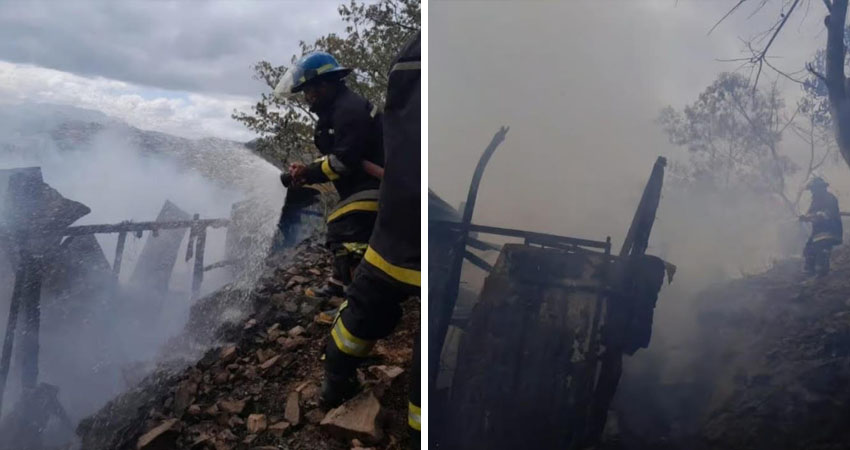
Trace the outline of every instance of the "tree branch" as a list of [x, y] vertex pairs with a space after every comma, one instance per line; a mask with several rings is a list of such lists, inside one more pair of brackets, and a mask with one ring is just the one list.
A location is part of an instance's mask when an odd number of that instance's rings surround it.
[[707, 33], [707, 35], [710, 35], [713, 30], [717, 27], [736, 10], [747, 0], [739, 0], [739, 2], [728, 11], [727, 12], [723, 17], [715, 23]]
[[826, 77], [822, 74], [818, 72], [817, 71], [811, 63], [806, 63], [806, 67], [807, 71], [818, 78], [825, 83], [826, 83]]
[[761, 72], [763, 62], [765, 61], [767, 53], [775, 39], [784, 26], [787, 21], [800, 1], [801, 0], [794, 0], [787, 13], [784, 14], [779, 24], [775, 28], [769, 40], [760, 53], [754, 62], [758, 62], [759, 69], [753, 86], [754, 90], [757, 85], [759, 76]]

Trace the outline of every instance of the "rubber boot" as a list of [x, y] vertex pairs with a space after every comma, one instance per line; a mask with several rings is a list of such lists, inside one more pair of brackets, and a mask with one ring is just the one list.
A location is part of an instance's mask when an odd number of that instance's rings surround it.
[[326, 371], [325, 376], [322, 382], [319, 405], [322, 409], [329, 410], [337, 407], [355, 396], [360, 391], [360, 386], [356, 376], [337, 376]]
[[818, 262], [817, 273], [818, 277], [824, 277], [829, 273], [830, 269], [830, 253], [831, 253], [829, 249], [823, 249], [818, 254]]
[[342, 353], [336, 346], [334, 341], [331, 337], [326, 344], [324, 365], [325, 371], [320, 394], [319, 405], [324, 409], [335, 408], [356, 395], [360, 389], [356, 373], [356, 369], [361, 359]]
[[815, 275], [816, 271], [816, 259], [815, 255], [807, 254], [805, 255], [804, 272], [808, 276]]

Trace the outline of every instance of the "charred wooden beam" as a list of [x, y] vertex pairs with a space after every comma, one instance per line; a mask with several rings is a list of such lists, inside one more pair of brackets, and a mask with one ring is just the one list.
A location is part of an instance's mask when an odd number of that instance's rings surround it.
[[25, 273], [23, 267], [19, 266], [16, 273], [12, 296], [9, 311], [7, 318], [7, 323], [2, 351], [2, 355], [0, 355], [0, 411], [2, 411], [3, 399], [11, 363], [11, 359], [17, 322], [19, 308], [23, 291], [23, 286], [25, 279]]
[[[620, 258], [628, 258], [618, 272], [613, 275], [614, 288], [626, 292], [631, 292], [636, 278], [635, 273], [640, 257], [645, 254], [660, 200], [666, 161], [665, 157], [658, 157], [654, 165], [620, 252]], [[600, 437], [607, 419], [608, 409], [616, 392], [622, 372], [622, 362], [623, 348], [612, 339], [607, 339], [608, 343], [601, 357], [601, 364], [592, 402], [590, 406], [585, 429], [581, 430], [584, 436], [582, 444], [597, 442]], [[609, 334], [625, 326], [617, 317], [623, 318], [621, 314], [615, 314], [615, 308], [609, 308], [606, 319], [606, 328]]]
[[647, 247], [649, 238], [655, 219], [660, 200], [665, 168], [667, 162], [665, 158], [658, 156], [634, 216], [620, 252], [620, 256], [635, 255], [643, 255]]
[[233, 259], [228, 260], [223, 260], [206, 266], [202, 269], [205, 272], [216, 269], [233, 265], [238, 263], [240, 261]]
[[[192, 300], [198, 299], [199, 293], [204, 274], [204, 258], [206, 234], [206, 227], [198, 225], [196, 229], [195, 256], [192, 285]], [[194, 214], [195, 221], [198, 222], [198, 214]]]
[[42, 257], [26, 253], [22, 258], [22, 264], [26, 273], [24, 280], [20, 306], [23, 310], [23, 327], [18, 348], [21, 364], [21, 372], [22, 386], [26, 389], [34, 388], [37, 384], [39, 371], [38, 363], [40, 348], [39, 340], [40, 330], [40, 309], [42, 278], [44, 270]]
[[[473, 224], [469, 224], [464, 228], [469, 232], [475, 232], [513, 237], [523, 238], [531, 242], [548, 246], [552, 243], [552, 246], [569, 245], [605, 249], [608, 244], [603, 241], [597, 241], [585, 239], [562, 236], [537, 232]], [[461, 224], [456, 222], [442, 221], [430, 221], [428, 227], [439, 227], [460, 233], [462, 228]], [[466, 242], [469, 244], [469, 237]]]
[[126, 231], [119, 232], [119, 234], [115, 254], [113, 266], [113, 273], [116, 280], [118, 280], [119, 275], [122, 262], [122, 257], [126, 239]]
[[154, 221], [146, 222], [125, 222], [117, 224], [91, 225], [74, 226], [61, 229], [48, 229], [44, 232], [59, 234], [63, 236], [70, 236], [92, 234], [130, 232], [137, 232], [185, 228], [190, 228], [197, 225], [203, 227], [220, 228], [228, 226], [229, 219], [218, 218], [220, 219], [182, 220], [178, 221], [158, 222]]
[[429, 358], [430, 364], [429, 371], [432, 382], [436, 379], [439, 358], [443, 345], [457, 298], [467, 239], [479, 187], [485, 168], [496, 149], [503, 141], [508, 131], [508, 127], [501, 127], [485, 149], [477, 164], [470, 186], [459, 230], [460, 235], [453, 247], [452, 254], [452, 261], [448, 275], [446, 295], [443, 299], [437, 299], [440, 305], [435, 305], [434, 329], [432, 331], [433, 338], [429, 345]]
[[[143, 286], [147, 289], [162, 294], [167, 292], [172, 273], [180, 251], [180, 245], [186, 234], [186, 227], [161, 230], [155, 229], [151, 230], [151, 235], [146, 241], [128, 283], [137, 286]], [[192, 216], [167, 199], [163, 205], [156, 219], [156, 223], [166, 223], [176, 221], [190, 220]]]
[[473, 264], [485, 271], [489, 273], [493, 267], [487, 262], [483, 259], [472, 253], [468, 251], [464, 252], [464, 257]]

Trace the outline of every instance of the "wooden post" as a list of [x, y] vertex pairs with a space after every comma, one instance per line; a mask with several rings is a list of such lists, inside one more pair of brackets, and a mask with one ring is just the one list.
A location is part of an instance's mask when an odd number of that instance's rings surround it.
[[25, 273], [21, 264], [16, 271], [15, 280], [8, 316], [4, 342], [0, 359], [0, 412], [2, 412], [3, 397], [10, 367], [12, 351], [20, 301], [25, 280]]
[[28, 254], [22, 258], [22, 262], [25, 266], [26, 274], [22, 292], [21, 304], [24, 314], [23, 331], [18, 349], [22, 362], [21, 366], [22, 386], [26, 388], [34, 388], [37, 384], [39, 369], [38, 365], [40, 346], [39, 340], [40, 330], [40, 298], [42, 282], [43, 266], [42, 257]]
[[451, 253], [452, 261], [449, 271], [445, 298], [430, 302], [429, 312], [433, 310], [433, 319], [429, 318], [429, 327], [431, 327], [429, 338], [429, 374], [431, 383], [435, 382], [439, 369], [439, 361], [442, 349], [457, 299], [458, 294], [462, 268], [470, 226], [479, 187], [486, 166], [497, 147], [504, 141], [508, 128], [503, 126], [494, 136], [478, 161], [469, 189], [460, 225], [460, 231]]
[[113, 272], [115, 280], [117, 281], [120, 274], [120, 270], [122, 262], [122, 257], [125, 243], [126, 239], [126, 232], [119, 232], [118, 238], [113, 266]]
[[[196, 231], [196, 238], [194, 256], [195, 260], [194, 265], [192, 287], [192, 300], [196, 300], [199, 296], [201, 285], [203, 280], [204, 270], [204, 256], [206, 232], [206, 227], [203, 225], [198, 225]], [[194, 218], [197, 220], [199, 215], [195, 214]]]

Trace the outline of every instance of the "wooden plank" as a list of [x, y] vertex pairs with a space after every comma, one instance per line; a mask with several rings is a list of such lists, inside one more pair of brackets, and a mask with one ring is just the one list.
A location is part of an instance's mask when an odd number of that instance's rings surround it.
[[[172, 273], [177, 260], [180, 249], [180, 245], [186, 234], [187, 228], [172, 228], [161, 230], [153, 230], [145, 242], [130, 280], [131, 285], [141, 286], [161, 294], [167, 292]], [[170, 201], [165, 201], [156, 219], [156, 223], [165, 223], [189, 220], [191, 216]]]
[[194, 265], [192, 287], [192, 300], [198, 299], [204, 275], [204, 258], [206, 234], [206, 228], [203, 227], [198, 230], [196, 241], [195, 252], [194, 259], [195, 257]]
[[449, 406], [449, 433], [456, 441], [446, 443], [446, 448], [487, 448], [496, 450], [522, 448], [568, 448], [578, 434], [574, 427], [587, 409], [590, 385], [595, 376], [596, 358], [588, 355], [600, 293], [606, 284], [598, 277], [603, 277], [606, 255], [602, 253], [573, 253], [559, 249], [530, 247], [517, 244], [507, 244], [484, 285], [480, 299], [473, 311], [461, 342]]
[[119, 276], [122, 262], [123, 252], [125, 244], [126, 238], [126, 232], [120, 232], [118, 238], [114, 259], [113, 268], [112, 268], [115, 280], [117, 281]]
[[7, 317], [7, 323], [2, 351], [2, 355], [0, 355], [0, 413], [2, 410], [3, 398], [10, 368], [15, 332], [25, 276], [23, 269], [20, 265], [15, 274], [15, 282], [11, 299], [9, 313]]

